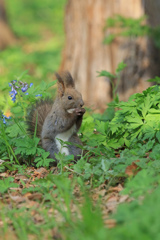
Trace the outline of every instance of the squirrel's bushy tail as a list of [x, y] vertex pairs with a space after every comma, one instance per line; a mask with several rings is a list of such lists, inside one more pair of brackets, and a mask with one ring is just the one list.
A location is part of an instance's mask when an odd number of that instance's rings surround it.
[[36, 136], [40, 138], [41, 138], [42, 127], [44, 123], [46, 117], [51, 110], [52, 108], [53, 103], [52, 100], [46, 99], [47, 100], [42, 100], [38, 101], [35, 105], [32, 106], [27, 117], [27, 121], [28, 131], [32, 136], [34, 133], [36, 128]]

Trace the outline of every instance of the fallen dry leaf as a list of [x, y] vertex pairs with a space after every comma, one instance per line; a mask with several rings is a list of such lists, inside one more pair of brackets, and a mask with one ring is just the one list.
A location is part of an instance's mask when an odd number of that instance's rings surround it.
[[0, 166], [4, 161], [5, 160], [0, 159]]
[[38, 178], [43, 178], [47, 175], [48, 175], [49, 172], [44, 168], [42, 167], [40, 168], [35, 171], [34, 172], [34, 176], [36, 176]]
[[138, 168], [138, 167], [136, 163], [137, 162], [139, 162], [139, 160], [132, 162], [132, 164], [128, 166], [127, 166], [125, 171], [126, 175], [130, 176], [134, 175], [134, 176], [141, 170], [139, 169]]
[[29, 198], [30, 194], [31, 195], [33, 194], [29, 192], [26, 193], [22, 196]]
[[113, 196], [109, 198], [106, 204], [106, 207], [109, 212], [115, 212], [118, 204], [118, 196]]
[[58, 231], [58, 229], [57, 228], [53, 228], [52, 233], [52, 239], [56, 239], [54, 240], [58, 239], [56, 240], [62, 240], [62, 237]]
[[39, 213], [35, 213], [37, 214], [34, 214], [33, 218], [34, 216], [34, 222], [36, 223], [40, 223], [44, 222], [44, 219]]
[[123, 188], [121, 184], [117, 184], [119, 185], [115, 187], [110, 187], [108, 190], [108, 192], [119, 192], [123, 190]]
[[27, 201], [23, 203], [18, 204], [17, 207], [20, 208], [24, 207], [29, 209], [35, 207], [33, 208], [38, 209], [40, 204], [38, 202], [34, 201], [28, 201], [30, 200]]
[[26, 175], [20, 174], [16, 174], [15, 179], [16, 181], [23, 180], [25, 183], [29, 181], [28, 177]]
[[112, 228], [116, 226], [116, 221], [113, 219], [108, 219], [104, 221], [105, 225], [109, 228]]
[[10, 197], [13, 201], [17, 203], [21, 203], [26, 201], [26, 198], [21, 196], [14, 196], [10, 195]]
[[42, 200], [43, 196], [41, 193], [35, 192], [37, 193], [33, 193], [27, 196], [29, 200]]
[[120, 203], [125, 202], [129, 199], [129, 195], [122, 195], [121, 197], [120, 195], [119, 202]]
[[6, 172], [2, 173], [0, 173], [0, 177], [4, 178], [2, 177], [8, 177], [8, 173]]

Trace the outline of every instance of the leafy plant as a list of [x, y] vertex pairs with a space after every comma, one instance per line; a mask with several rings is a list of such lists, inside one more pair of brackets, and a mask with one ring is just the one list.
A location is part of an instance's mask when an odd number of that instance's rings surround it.
[[160, 193], [160, 189], [158, 186], [157, 189], [151, 194], [148, 193], [146, 198], [140, 202], [136, 201], [133, 201], [129, 204], [124, 204], [119, 207], [118, 210], [117, 214], [115, 216], [117, 223], [117, 225], [115, 229], [111, 229], [108, 233], [108, 237], [112, 239], [127, 239], [135, 239], [135, 235], [138, 239], [148, 239], [148, 240], [152, 238], [157, 239], [159, 239], [159, 229], [158, 227], [159, 217], [158, 213], [159, 209], [159, 203], [158, 205]]
[[[103, 77], [107, 77], [107, 80], [108, 78], [112, 86], [112, 93], [113, 99], [116, 103], [117, 102], [119, 101], [118, 96], [116, 93], [117, 89], [119, 85], [120, 79], [120, 73], [126, 66], [127, 65], [123, 62], [122, 62], [120, 63], [119, 63], [117, 68], [115, 72], [115, 74], [111, 74], [110, 72], [104, 70], [100, 72], [97, 73], [99, 73], [98, 77], [105, 76]], [[115, 84], [115, 80], [116, 78], [116, 82]]]
[[12, 177], [8, 177], [8, 178], [1, 180], [0, 181], [0, 193], [2, 194], [6, 192], [8, 192], [6, 191], [10, 188], [17, 187], [17, 184], [13, 182], [14, 180], [14, 178]]
[[[55, 237], [54, 232], [57, 238], [71, 239], [106, 239], [107, 236], [112, 239], [135, 239], [137, 236], [141, 239], [154, 236], [155, 240], [159, 233], [158, 202], [159, 187], [160, 179], [159, 175], [160, 171], [160, 126], [159, 122], [160, 110], [160, 86], [155, 85], [140, 93], [132, 95], [127, 102], [114, 101], [112, 104], [115, 114], [106, 120], [100, 116], [93, 114], [84, 118], [79, 134], [83, 143], [83, 156], [75, 163], [72, 155], [66, 156], [60, 153], [55, 156], [58, 161], [58, 168], [52, 168], [57, 174], [50, 173], [44, 179], [42, 174], [38, 174], [40, 179], [36, 179], [37, 173], [29, 177], [35, 181], [29, 182], [25, 178], [19, 179], [19, 185], [14, 182], [14, 177], [4, 178], [1, 181], [0, 193], [7, 194], [14, 200], [14, 195], [10, 194], [11, 188], [19, 186], [17, 199], [21, 193], [18, 205], [14, 206], [15, 202], [10, 203], [10, 212], [7, 207], [1, 207], [0, 216], [3, 225], [0, 231], [4, 231], [2, 237], [10, 228], [15, 233], [18, 238], [38, 237], [38, 239], [51, 238]], [[11, 119], [1, 112], [0, 127], [0, 141], [1, 147], [0, 152], [3, 163], [0, 168], [3, 172], [5, 167], [11, 171], [15, 170], [22, 174], [26, 175], [28, 164], [35, 164], [36, 167], [48, 167], [54, 160], [48, 158], [49, 154], [42, 149], [38, 144], [39, 140], [36, 136], [36, 129], [32, 139], [27, 134], [24, 115], [26, 111], [26, 106], [35, 102], [37, 98], [44, 98], [49, 95], [47, 91], [52, 84], [41, 83], [42, 85], [35, 87], [26, 81], [27, 73], [25, 72], [18, 78], [10, 83], [10, 85], [6, 90], [11, 90], [11, 97], [14, 102], [11, 109]], [[118, 188], [119, 184], [124, 190], [117, 196], [120, 200], [123, 194], [128, 196], [130, 203], [124, 204], [119, 207], [116, 214], [109, 215], [115, 220], [116, 225], [113, 230], [106, 228], [103, 219], [102, 214], [106, 207], [106, 203], [111, 196], [110, 192], [113, 187]], [[114, 75], [104, 71], [98, 74], [108, 77], [112, 80], [119, 77], [119, 73], [126, 66], [122, 63], [120, 63]], [[91, 199], [93, 188], [98, 189], [102, 188], [106, 194], [93, 203]], [[31, 197], [31, 207], [20, 202], [28, 197], [27, 205]], [[100, 207], [101, 201], [104, 196], [105, 202], [102, 212]], [[117, 85], [113, 85], [116, 100], [116, 94]], [[62, 146], [70, 143], [61, 141]], [[154, 222], [154, 232], [150, 226]], [[127, 173], [129, 168], [131, 169], [131, 174]], [[26, 165], [20, 166], [21, 161]], [[149, 81], [157, 81], [157, 78]], [[130, 230], [126, 231], [126, 226]], [[134, 228], [134, 234], [131, 233]], [[118, 109], [115, 113], [115, 108]]]
[[97, 72], [99, 73], [98, 77], [106, 77], [106, 79], [110, 81], [111, 85], [113, 101], [110, 103], [108, 103], [108, 106], [105, 111], [102, 115], [94, 114], [94, 117], [98, 119], [99, 120], [105, 121], [110, 120], [114, 117], [115, 111], [115, 104], [119, 102], [119, 97], [117, 91], [120, 81], [120, 77], [121, 73], [126, 66], [127, 65], [123, 62], [119, 63], [114, 74], [111, 73], [105, 70], [100, 71], [102, 72]]
[[54, 82], [47, 84], [43, 82], [36, 87], [34, 87], [32, 83], [29, 84], [22, 79], [28, 78], [27, 71], [23, 72], [16, 80], [11, 81], [8, 88], [4, 91], [11, 89], [9, 93], [12, 99], [13, 103], [11, 110], [12, 117], [7, 117], [1, 113], [1, 121], [0, 125], [1, 131], [0, 133], [2, 142], [2, 146], [1, 150], [2, 160], [4, 156], [6, 159], [6, 152], [8, 152], [8, 157], [12, 162], [14, 158], [17, 163], [19, 163], [18, 158], [20, 160], [24, 159], [26, 163], [30, 163], [33, 156], [37, 155], [36, 161], [38, 166], [44, 165], [48, 167], [50, 159], [46, 160], [48, 155], [44, 150], [39, 148], [38, 144], [40, 139], [38, 139], [35, 135], [33, 139], [28, 136], [26, 129], [25, 118], [27, 114], [28, 105], [33, 104], [39, 98], [45, 98], [51, 95], [47, 91], [47, 89], [54, 85]]
[[152, 38], [154, 42], [156, 47], [160, 48], [160, 43], [159, 38], [160, 30], [159, 26], [155, 27], [154, 28], [148, 25], [147, 24], [147, 16], [143, 16], [139, 18], [135, 19], [131, 18], [127, 18], [123, 16], [117, 15], [114, 17], [108, 18], [106, 22], [105, 30], [110, 29], [118, 29], [117, 33], [112, 33], [107, 35], [104, 40], [104, 43], [109, 44], [113, 42], [118, 36], [135, 38], [141, 36], [148, 36]]
[[[110, 123], [109, 128], [110, 128], [110, 132], [109, 136], [114, 136], [117, 140], [113, 143], [116, 145], [117, 143], [117, 148], [124, 144], [129, 147], [137, 142], [147, 141], [149, 140], [156, 139], [156, 142], [159, 143], [159, 116], [160, 112], [159, 107], [159, 98], [160, 100], [159, 87], [157, 86], [153, 86], [142, 92], [142, 94], [138, 93], [131, 96], [128, 102], [121, 102], [115, 105], [122, 110], [116, 112], [115, 116]], [[112, 146], [112, 140], [108, 142], [109, 146]]]

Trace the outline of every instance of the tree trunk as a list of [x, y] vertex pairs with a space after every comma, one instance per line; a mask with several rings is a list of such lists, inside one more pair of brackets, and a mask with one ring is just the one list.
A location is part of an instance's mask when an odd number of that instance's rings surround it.
[[4, 0], [0, 0], [0, 49], [4, 49], [6, 47], [15, 43], [16, 41], [16, 39], [9, 27], [7, 20], [7, 18], [5, 8]]
[[153, 51], [151, 42], [148, 42], [148, 37], [130, 38], [117, 38], [112, 44], [108, 45], [103, 44], [103, 41], [106, 34], [109, 34], [110, 30], [104, 31], [105, 22], [107, 18], [114, 16], [116, 14], [128, 17], [139, 18], [145, 14], [143, 5], [140, 0], [80, 0], [69, 0], [66, 7], [65, 20], [66, 42], [63, 54], [63, 58], [61, 66], [61, 70], [69, 70], [72, 74], [76, 81], [77, 88], [81, 91], [87, 105], [90, 106], [104, 107], [106, 103], [111, 101], [112, 97], [111, 90], [111, 86], [109, 80], [105, 78], [98, 78], [97, 75], [98, 75], [97, 71], [106, 70], [114, 73], [117, 66], [121, 61], [127, 62], [127, 66], [122, 73], [120, 83], [118, 89], [119, 95], [121, 100], [127, 100], [130, 95], [136, 92], [140, 92], [145, 89], [150, 85], [146, 80], [153, 76], [153, 69], [150, 68], [154, 61], [149, 61]]

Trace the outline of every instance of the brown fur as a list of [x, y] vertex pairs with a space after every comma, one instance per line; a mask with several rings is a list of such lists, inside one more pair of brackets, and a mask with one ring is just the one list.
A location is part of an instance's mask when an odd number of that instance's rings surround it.
[[27, 117], [27, 120], [28, 130], [31, 135], [35, 135], [34, 134], [36, 127], [36, 123], [37, 121], [37, 126], [36, 137], [37, 135], [40, 139], [41, 138], [41, 134], [43, 125], [46, 117], [51, 110], [52, 109], [53, 101], [49, 99], [45, 99], [47, 100], [42, 100], [38, 101], [35, 105], [33, 105]]
[[55, 73], [55, 74], [57, 78], [59, 83], [60, 83], [65, 86], [63, 87], [65, 88], [75, 88], [75, 84], [73, 79], [70, 73], [68, 72], [62, 72], [60, 76], [58, 73]]
[[76, 160], [82, 152], [82, 149], [74, 145], [76, 144], [82, 145], [81, 141], [78, 136], [77, 133], [80, 127], [82, 122], [83, 114], [85, 113], [85, 109], [81, 107], [85, 104], [84, 103], [82, 97], [82, 96], [75, 88], [74, 80], [69, 72], [65, 72], [60, 75], [56, 72], [58, 90], [57, 88], [57, 96], [55, 99], [54, 103], [47, 100], [38, 102], [35, 106], [33, 106], [27, 120], [29, 127], [29, 132], [33, 135], [35, 131], [37, 121], [37, 130], [36, 135], [41, 139], [40, 143], [44, 149], [50, 153], [49, 157], [55, 159], [55, 153], [62, 151], [61, 146], [58, 139], [56, 138], [60, 138], [61, 140], [66, 139], [65, 141], [69, 141], [74, 144], [68, 147], [68, 151], [63, 150], [65, 154], [73, 154]]

